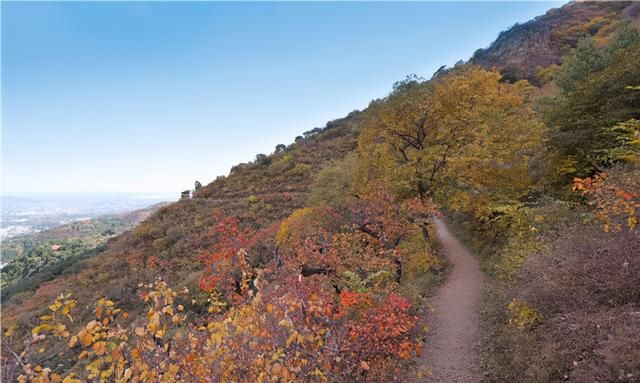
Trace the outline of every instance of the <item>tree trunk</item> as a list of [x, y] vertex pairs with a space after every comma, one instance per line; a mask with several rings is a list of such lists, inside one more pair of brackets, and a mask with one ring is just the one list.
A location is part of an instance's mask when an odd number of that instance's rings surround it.
[[328, 274], [332, 271], [328, 268], [319, 267], [315, 267], [304, 265], [303, 264], [301, 271], [302, 276], [307, 277], [312, 275], [321, 274]]
[[428, 229], [428, 223], [424, 223], [420, 225], [421, 229], [421, 232], [423, 239], [427, 245], [427, 247], [430, 242], [430, 235]]

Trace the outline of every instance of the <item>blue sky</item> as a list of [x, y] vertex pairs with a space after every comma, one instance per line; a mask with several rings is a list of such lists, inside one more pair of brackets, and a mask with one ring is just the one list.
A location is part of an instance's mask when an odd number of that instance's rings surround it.
[[293, 142], [294, 136], [367, 105], [371, 99], [386, 95], [394, 82], [413, 72], [428, 78], [438, 67], [469, 58], [475, 49], [488, 46], [500, 31], [541, 14], [562, 2], [344, 3], [177, 3], [127, 2], [13, 3], [2, 1], [2, 192], [8, 195], [29, 192], [177, 192], [191, 187], [196, 179], [206, 184], [235, 164], [252, 160], [256, 153], [270, 153], [276, 144]]

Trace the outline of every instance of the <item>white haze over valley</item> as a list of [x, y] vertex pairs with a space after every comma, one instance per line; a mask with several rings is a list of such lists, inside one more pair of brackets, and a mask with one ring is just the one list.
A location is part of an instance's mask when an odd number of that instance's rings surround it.
[[94, 218], [102, 215], [123, 213], [148, 207], [161, 202], [176, 200], [178, 196], [169, 194], [124, 194], [70, 193], [66, 194], [38, 194], [2, 195], [2, 218], [0, 224], [0, 240], [49, 229], [66, 223]]

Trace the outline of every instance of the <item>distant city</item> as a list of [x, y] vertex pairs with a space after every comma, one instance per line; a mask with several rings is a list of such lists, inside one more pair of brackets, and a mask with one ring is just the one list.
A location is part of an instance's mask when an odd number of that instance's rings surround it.
[[41, 231], [67, 223], [94, 218], [103, 215], [120, 213], [140, 209], [160, 202], [176, 200], [179, 195], [163, 194], [104, 194], [79, 193], [75, 194], [48, 194], [10, 195], [2, 196], [2, 219], [0, 225], [0, 240]]

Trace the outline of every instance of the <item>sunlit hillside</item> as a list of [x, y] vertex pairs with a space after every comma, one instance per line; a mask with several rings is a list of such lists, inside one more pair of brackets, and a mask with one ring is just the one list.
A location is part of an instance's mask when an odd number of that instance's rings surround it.
[[640, 174], [640, 6], [630, 2], [580, 2], [568, 4], [501, 33], [492, 45], [474, 52], [470, 59], [427, 76], [408, 76], [363, 109], [316, 128], [232, 168], [228, 174], [184, 193], [179, 201], [160, 208], [134, 228], [109, 240], [95, 255], [78, 259], [51, 278], [37, 281], [2, 303], [2, 380], [25, 382], [571, 382], [640, 382]]

